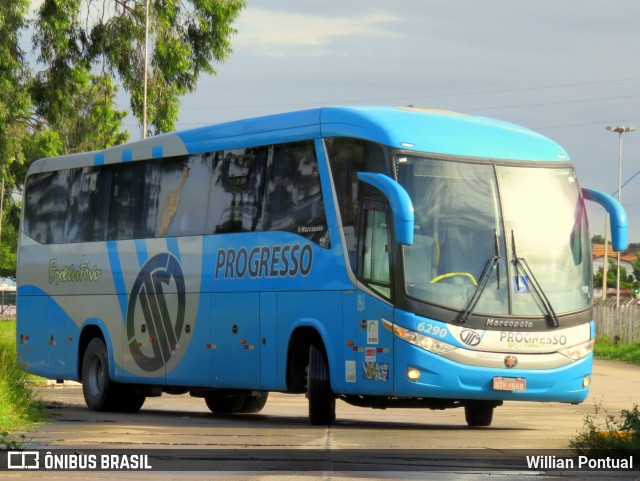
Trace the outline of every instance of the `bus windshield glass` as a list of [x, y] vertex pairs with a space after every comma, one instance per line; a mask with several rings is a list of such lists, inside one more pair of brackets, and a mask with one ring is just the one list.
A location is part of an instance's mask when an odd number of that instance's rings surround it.
[[398, 180], [411, 196], [415, 211], [415, 232], [413, 245], [404, 247], [405, 286], [407, 295], [421, 301], [457, 310], [489, 315], [550, 316], [544, 306], [547, 300], [557, 314], [580, 310], [589, 306], [592, 287], [589, 242], [586, 215], [573, 169], [567, 167], [551, 168], [446, 161], [414, 156], [401, 156], [396, 158]]

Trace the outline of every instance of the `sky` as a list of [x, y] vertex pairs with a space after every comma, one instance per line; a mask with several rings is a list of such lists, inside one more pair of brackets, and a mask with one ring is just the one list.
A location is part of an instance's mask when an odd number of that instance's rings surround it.
[[[235, 24], [238, 33], [232, 38], [233, 52], [225, 63], [215, 65], [218, 75], [201, 77], [196, 92], [183, 98], [177, 130], [268, 114], [331, 105], [401, 105], [454, 110], [513, 122], [542, 133], [559, 143], [572, 157], [581, 185], [613, 194], [618, 186], [618, 134], [607, 131], [606, 126], [637, 126], [639, 131], [623, 134], [622, 182], [640, 170], [640, 3], [636, 0], [480, 0], [342, 0], [304, 1], [282, 0], [250, 0]], [[622, 190], [622, 200], [629, 218], [631, 242], [640, 242], [640, 174]], [[591, 234], [604, 234], [604, 211], [597, 207], [589, 207]], [[134, 118], [126, 120], [134, 141], [139, 135]], [[121, 108], [128, 108], [126, 97]]]

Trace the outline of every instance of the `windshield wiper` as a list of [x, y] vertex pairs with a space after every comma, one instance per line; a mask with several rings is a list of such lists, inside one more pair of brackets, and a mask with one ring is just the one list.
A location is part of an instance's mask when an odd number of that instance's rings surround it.
[[497, 288], [500, 289], [500, 268], [499, 243], [497, 231], [494, 228], [495, 248], [495, 255], [489, 258], [487, 261], [479, 279], [477, 286], [472, 296], [466, 306], [464, 311], [459, 314], [456, 318], [456, 322], [463, 324], [467, 322], [469, 316], [475, 308], [490, 279], [493, 272], [497, 270]]
[[515, 269], [515, 274], [516, 290], [520, 292], [520, 268], [528, 279], [526, 286], [531, 287], [533, 291], [537, 296], [544, 311], [546, 311], [546, 315], [551, 322], [551, 327], [560, 327], [560, 322], [549, 300], [541, 286], [538, 282], [533, 273], [525, 258], [518, 257], [516, 247], [514, 231], [511, 231], [512, 243], [512, 263]]

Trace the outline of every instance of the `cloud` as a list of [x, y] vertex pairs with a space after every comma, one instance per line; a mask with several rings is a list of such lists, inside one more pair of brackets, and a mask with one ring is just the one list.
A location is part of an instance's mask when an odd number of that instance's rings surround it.
[[238, 33], [233, 42], [236, 48], [251, 49], [263, 55], [280, 57], [284, 56], [323, 55], [335, 54], [335, 50], [327, 47], [347, 38], [357, 38], [359, 42], [364, 38], [375, 36], [390, 36], [394, 34], [385, 26], [399, 20], [396, 16], [379, 11], [363, 15], [343, 16], [315, 15], [281, 11], [273, 11], [249, 7], [244, 12], [236, 25]]

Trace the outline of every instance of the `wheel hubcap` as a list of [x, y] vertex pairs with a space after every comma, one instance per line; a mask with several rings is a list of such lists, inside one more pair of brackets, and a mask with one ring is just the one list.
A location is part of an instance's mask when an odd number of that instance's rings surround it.
[[88, 381], [90, 390], [92, 395], [97, 395], [103, 390], [104, 384], [104, 372], [103, 365], [101, 360], [98, 356], [94, 356], [90, 361], [89, 368], [89, 377]]

